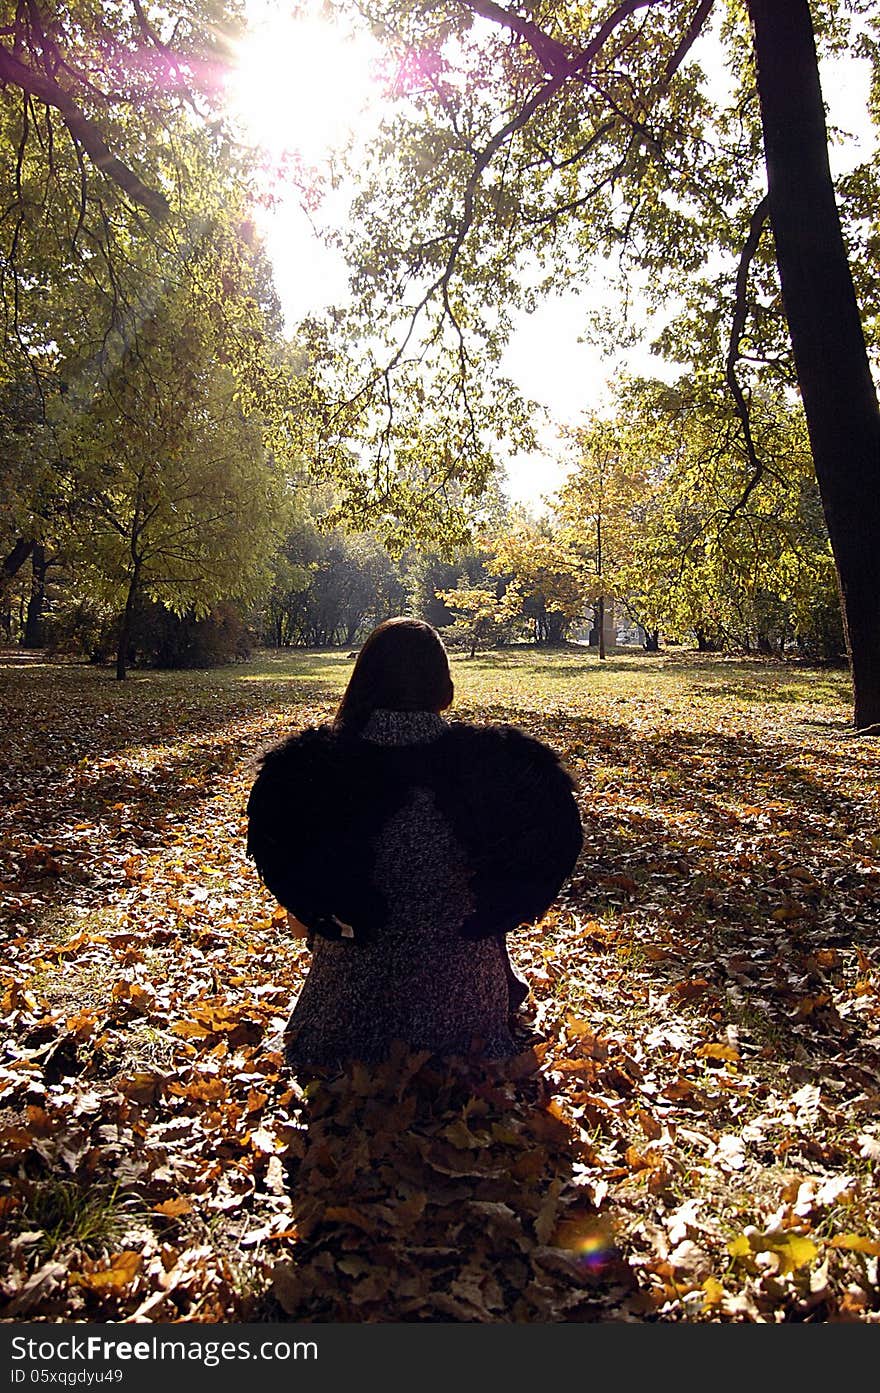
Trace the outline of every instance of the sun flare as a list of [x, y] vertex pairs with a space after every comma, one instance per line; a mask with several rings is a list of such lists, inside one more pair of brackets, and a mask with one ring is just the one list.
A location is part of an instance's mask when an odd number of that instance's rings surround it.
[[348, 140], [367, 108], [377, 99], [378, 85], [374, 75], [375, 47], [365, 35], [348, 35], [330, 20], [319, 16], [295, 18], [271, 4], [238, 45], [235, 67], [226, 92], [229, 108], [242, 127], [247, 139], [276, 161], [293, 154], [307, 164], [318, 164]]

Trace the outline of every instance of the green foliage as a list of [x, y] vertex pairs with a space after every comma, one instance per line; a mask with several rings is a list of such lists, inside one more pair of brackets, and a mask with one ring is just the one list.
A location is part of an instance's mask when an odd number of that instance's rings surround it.
[[296, 514], [293, 526], [273, 559], [272, 586], [259, 610], [264, 641], [276, 647], [289, 646], [327, 647], [341, 644], [351, 646], [376, 623], [405, 609], [406, 595], [399, 568], [374, 532], [347, 532], [328, 523], [334, 512], [333, 495], [323, 488]]
[[511, 613], [518, 613], [536, 643], [551, 644], [563, 642], [569, 624], [584, 616], [585, 588], [580, 556], [563, 534], [544, 521], [522, 520], [518, 525], [495, 534], [492, 538], [493, 557], [492, 570], [504, 577], [504, 598]]
[[593, 445], [603, 441], [608, 449], [586, 451], [560, 496], [560, 515], [584, 538], [605, 519], [606, 560], [601, 567], [609, 593], [624, 600], [637, 622], [679, 637], [691, 633], [720, 646], [780, 653], [792, 644], [811, 656], [834, 657], [843, 649], [833, 564], [800, 408], [779, 394], [754, 396], [751, 408], [753, 436], [763, 465], [756, 474], [743, 449], [732, 402], [698, 381], [683, 379], [673, 386], [650, 380], [634, 380], [621, 389], [616, 420], [594, 424]]
[[118, 342], [103, 374], [67, 394], [54, 414], [53, 426], [66, 458], [77, 460], [78, 497], [72, 510], [68, 549], [77, 571], [93, 593], [120, 607], [134, 588], [181, 614], [189, 610], [202, 617], [219, 598], [252, 598], [264, 581], [267, 549], [283, 512], [283, 479], [264, 451], [260, 418], [243, 414], [232, 370], [217, 361], [217, 339], [197, 302], [179, 293], [164, 300], [138, 326], [134, 340]]
[[407, 593], [408, 606], [414, 614], [438, 628], [444, 628], [455, 623], [454, 613], [442, 596], [447, 589], [456, 593], [462, 588], [482, 585], [488, 579], [485, 553], [472, 548], [461, 549], [450, 558], [433, 551], [420, 551], [412, 547], [401, 558], [402, 571]]
[[[334, 317], [316, 357], [323, 389], [340, 407], [341, 437], [365, 442], [354, 494], [340, 472], [340, 484], [364, 511], [384, 506], [411, 483], [402, 439], [416, 440], [424, 427], [453, 451], [453, 460], [426, 447], [418, 454], [420, 484], [428, 501], [441, 495], [451, 470], [465, 492], [487, 478], [485, 448], [509, 414], [514, 436], [529, 416], [497, 374], [514, 313], [534, 306], [542, 293], [589, 286], [601, 265], [606, 304], [586, 317], [588, 333], [618, 347], [643, 331], [633, 318], [634, 302], [655, 311], [654, 347], [683, 373], [682, 391], [702, 401], [703, 426], [689, 428], [688, 457], [654, 511], [650, 478], [617, 557], [604, 550], [598, 570], [597, 514], [584, 504], [588, 533], [577, 540], [603, 584], [626, 590], [637, 618], [705, 629], [738, 644], [826, 643], [811, 631], [812, 615], [834, 613], [829, 553], [799, 452], [794, 484], [778, 464], [774, 417], [796, 380], [766, 205], [763, 137], [748, 5], [659, 0], [640, 5], [431, 3], [414, 0], [372, 0], [364, 7], [339, 0], [336, 7], [364, 14], [389, 51], [396, 99], [374, 144], [349, 174], [356, 191], [347, 254], [352, 276], [353, 304]], [[873, 153], [839, 183], [838, 193], [867, 336], [876, 349], [880, 281], [876, 275], [878, 162]], [[812, 6], [820, 55], [865, 53], [874, 66], [874, 115], [880, 42], [872, 6]], [[417, 526], [416, 494], [404, 497], [410, 525]], [[697, 463], [707, 453], [728, 462], [720, 471]], [[368, 359], [345, 349], [369, 341]]]
[[304, 389], [280, 345], [281, 313], [268, 266], [249, 214], [252, 170], [220, 120], [203, 121], [220, 94], [230, 42], [242, 26], [237, 6], [209, 0], [185, 0], [168, 11], [148, 2], [108, 6], [99, 0], [78, 0], [74, 7], [10, 7], [0, 43], [0, 166], [9, 201], [0, 228], [0, 417], [9, 446], [0, 470], [9, 506], [0, 519], [0, 556], [14, 558], [20, 540], [46, 543], [80, 599], [119, 605], [141, 588], [180, 612], [206, 613], [220, 595], [254, 596], [287, 490], [283, 475], [290, 449], [288, 420]]
[[499, 595], [498, 587], [480, 586], [461, 581], [455, 588], [437, 592], [438, 597], [455, 616], [454, 622], [443, 629], [442, 637], [447, 647], [466, 646], [472, 658], [478, 649], [495, 647], [510, 639], [520, 609], [519, 596], [509, 591]]

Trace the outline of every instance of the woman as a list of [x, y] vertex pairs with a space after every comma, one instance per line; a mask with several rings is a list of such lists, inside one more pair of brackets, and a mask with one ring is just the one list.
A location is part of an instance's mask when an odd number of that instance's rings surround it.
[[507, 1018], [529, 989], [510, 969], [503, 935], [543, 914], [574, 867], [583, 837], [571, 780], [550, 748], [511, 726], [479, 726], [448, 722], [439, 714], [450, 707], [454, 693], [446, 652], [436, 631], [421, 621], [400, 617], [378, 625], [361, 649], [334, 723], [292, 736], [265, 755], [248, 803], [248, 849], [268, 890], [307, 928], [313, 947], [313, 963], [286, 1030], [287, 1058], [292, 1065], [338, 1065], [349, 1059], [381, 1060], [395, 1039], [432, 1053], [497, 1058], [515, 1052]]

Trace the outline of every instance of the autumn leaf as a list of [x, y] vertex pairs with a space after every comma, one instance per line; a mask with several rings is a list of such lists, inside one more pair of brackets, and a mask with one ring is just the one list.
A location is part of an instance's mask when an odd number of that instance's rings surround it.
[[185, 1196], [174, 1197], [153, 1205], [153, 1212], [168, 1218], [176, 1219], [186, 1214], [193, 1212], [193, 1206], [190, 1200]]
[[863, 1253], [875, 1256], [880, 1256], [880, 1241], [853, 1233], [838, 1234], [827, 1241], [830, 1247], [844, 1250]]
[[[9, 766], [0, 772], [0, 907], [7, 933], [0, 985], [5, 1047], [0, 1065], [0, 1245], [7, 1316], [54, 1320], [101, 1320], [242, 1322], [266, 1313], [295, 1320], [680, 1321], [871, 1320], [880, 1198], [870, 1179], [880, 1148], [869, 1112], [880, 1064], [877, 1039], [880, 858], [871, 844], [880, 814], [878, 746], [838, 743], [831, 706], [793, 668], [660, 657], [648, 674], [629, 656], [587, 691], [580, 651], [548, 657], [556, 687], [534, 674], [529, 653], [503, 654], [491, 671], [492, 699], [467, 695], [489, 672], [454, 658], [464, 718], [510, 720], [571, 755], [583, 809], [585, 847], [574, 876], [542, 923], [510, 935], [511, 954], [533, 990], [514, 1027], [518, 1056], [475, 1078], [405, 1049], [386, 1064], [341, 1071], [312, 1085], [290, 1073], [278, 1039], [311, 960], [243, 857], [244, 814], [254, 751], [296, 726], [332, 719], [334, 703], [308, 697], [315, 655], [274, 656], [259, 682], [244, 681], [252, 668], [184, 677], [146, 673], [110, 700], [95, 669], [45, 665], [24, 694], [0, 661], [0, 696], [13, 698]], [[63, 873], [17, 877], [21, 849], [39, 843]], [[591, 1286], [588, 1248], [601, 1218], [613, 1253]], [[799, 702], [765, 700], [768, 684], [801, 684]], [[17, 803], [37, 751], [45, 787]], [[143, 1256], [133, 1281], [110, 1275], [125, 1252]], [[55, 729], [62, 709], [72, 758], [43, 735]], [[773, 920], [789, 901], [821, 914]], [[44, 1258], [59, 1221], [63, 1262]], [[532, 674], [512, 701], [515, 672]], [[247, 1253], [246, 1276], [229, 1256]]]
[[70, 1285], [85, 1287], [94, 1291], [119, 1292], [130, 1284], [140, 1272], [143, 1260], [140, 1253], [133, 1251], [123, 1251], [110, 1259], [109, 1267], [89, 1272], [75, 1272], [70, 1275]]
[[710, 1042], [699, 1046], [696, 1052], [698, 1057], [733, 1062], [739, 1061], [740, 1056], [738, 1050], [729, 1045], [716, 1042]]

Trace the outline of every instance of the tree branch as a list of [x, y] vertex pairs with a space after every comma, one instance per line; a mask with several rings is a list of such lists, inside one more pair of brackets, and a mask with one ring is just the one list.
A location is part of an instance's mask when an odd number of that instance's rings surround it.
[[747, 294], [749, 270], [757, 249], [769, 212], [769, 200], [766, 194], [754, 209], [750, 220], [748, 233], [740, 255], [737, 271], [734, 310], [725, 368], [725, 378], [734, 400], [742, 431], [747, 456], [752, 469], [752, 474], [740, 499], [731, 512], [736, 512], [742, 509], [765, 472], [765, 466], [758, 456], [753, 440], [748, 403], [736, 374], [736, 365], [739, 359], [739, 351], [747, 316]]
[[678, 69], [702, 31], [714, 5], [714, 0], [701, 0], [695, 13], [677, 48], [667, 63], [664, 73], [664, 85], [667, 85]]
[[463, 5], [472, 12], [510, 30], [528, 43], [548, 74], [555, 75], [562, 69], [567, 69], [571, 62], [571, 51], [566, 45], [548, 35], [533, 22], [514, 14], [490, 0], [460, 0]]
[[82, 113], [69, 93], [48, 77], [33, 70], [0, 45], [0, 84], [16, 86], [28, 95], [59, 111], [71, 136], [86, 152], [96, 167], [119, 186], [134, 201], [146, 209], [155, 220], [160, 221], [167, 216], [169, 209], [168, 201], [162, 193], [146, 186], [131, 169], [112, 152], [95, 124]]

